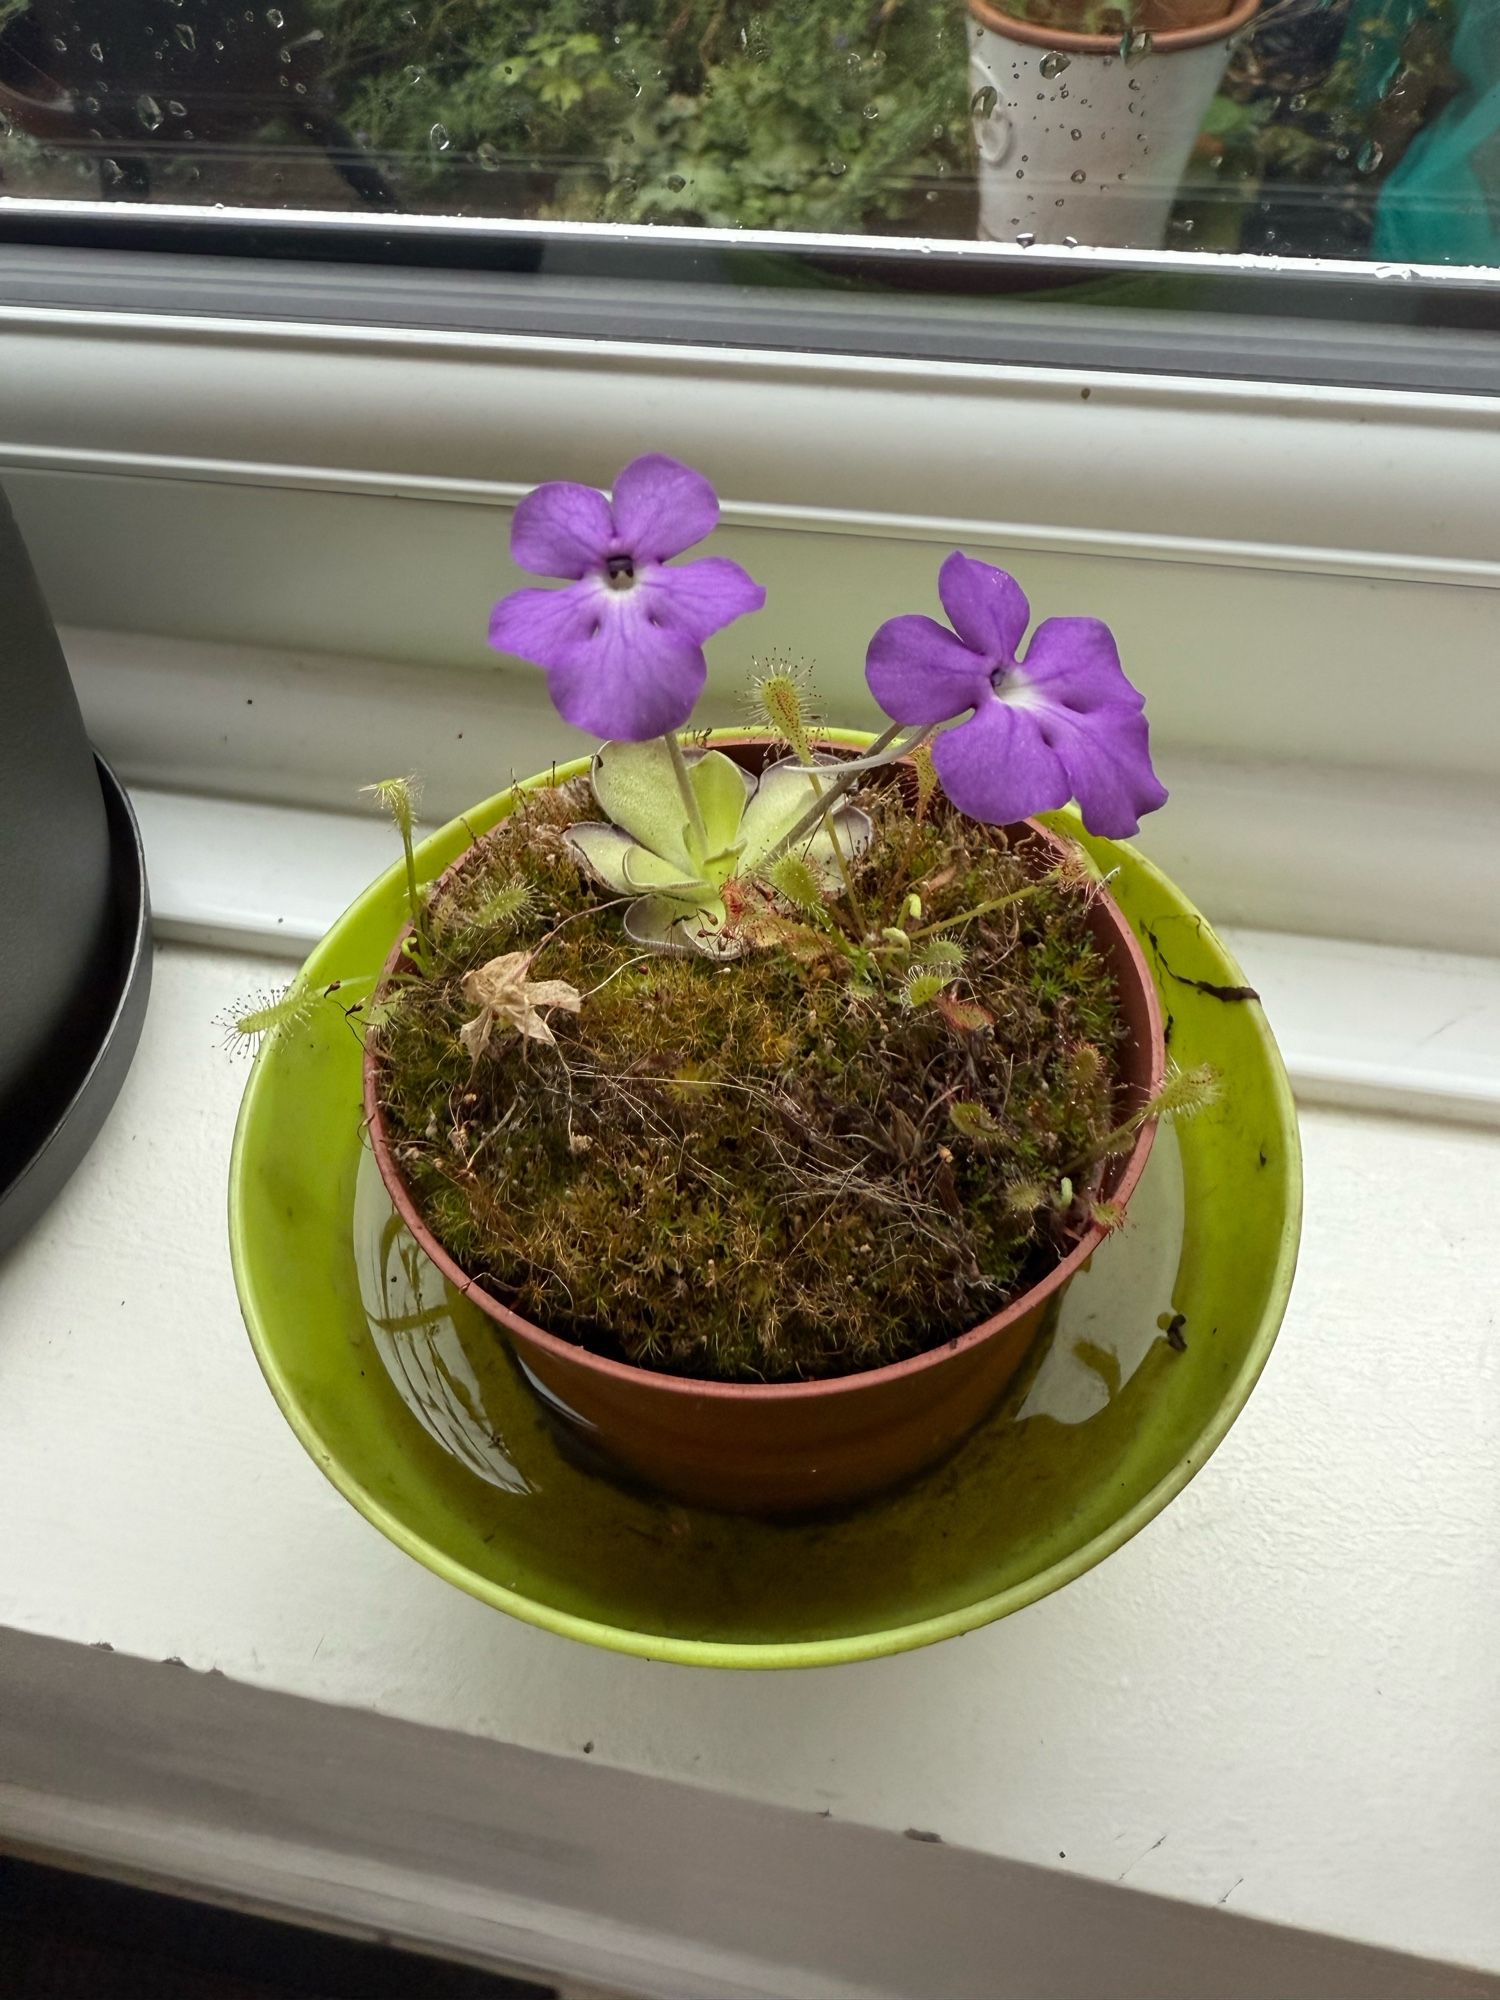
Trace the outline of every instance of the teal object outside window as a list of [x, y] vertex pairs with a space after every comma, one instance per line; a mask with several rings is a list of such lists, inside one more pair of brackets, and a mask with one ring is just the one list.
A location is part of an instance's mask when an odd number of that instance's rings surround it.
[[1500, 11], [1491, 0], [1456, 0], [1457, 25], [1452, 52], [1454, 66], [1464, 80], [1465, 90], [1415, 142], [1388, 180], [1377, 206], [1372, 255], [1380, 261], [1500, 265]]

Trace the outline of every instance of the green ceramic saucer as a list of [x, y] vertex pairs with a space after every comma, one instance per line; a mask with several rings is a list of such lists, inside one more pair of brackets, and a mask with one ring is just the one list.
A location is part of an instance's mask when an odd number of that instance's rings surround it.
[[[1292, 1280], [1300, 1217], [1300, 1162], [1294, 1110], [1278, 1054], [1257, 1002], [1224, 996], [1244, 981], [1202, 918], [1156, 870], [1128, 848], [1086, 839], [1149, 951], [1178, 1061], [1214, 1063], [1225, 1080], [1221, 1102], [1157, 1144], [1125, 1228], [1079, 1277], [1006, 1404], [947, 1465], [902, 1492], [832, 1520], [779, 1526], [695, 1511], [613, 1483], [566, 1448], [489, 1325], [450, 1292], [395, 1219], [361, 1136], [360, 1043], [333, 1007], [267, 1043], [255, 1061], [238, 1123], [230, 1180], [230, 1245], [241, 1303], [260, 1364], [289, 1423], [334, 1484], [380, 1531], [435, 1572], [499, 1609], [564, 1635], [647, 1657], [703, 1666], [798, 1667], [851, 1661], [924, 1645], [999, 1618], [1072, 1580], [1124, 1543], [1177, 1494], [1219, 1443], [1248, 1397], [1276, 1335]], [[311, 955], [305, 977], [318, 985], [375, 973], [404, 921], [401, 869], [394, 867], [358, 900]], [[423, 843], [422, 872], [434, 876], [508, 809], [504, 793]]]

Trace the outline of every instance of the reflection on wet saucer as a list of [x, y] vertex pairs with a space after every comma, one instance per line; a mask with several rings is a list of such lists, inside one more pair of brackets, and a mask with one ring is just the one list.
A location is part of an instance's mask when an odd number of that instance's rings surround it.
[[399, 1398], [389, 1421], [409, 1425], [406, 1450], [432, 1452], [453, 1511], [467, 1523], [475, 1559], [509, 1585], [525, 1574], [556, 1603], [580, 1602], [640, 1619], [648, 1605], [660, 1628], [740, 1639], [834, 1630], [852, 1619], [934, 1615], [1035, 1568], [1039, 1545], [1062, 1554], [1148, 1424], [1172, 1401], [1174, 1377], [1190, 1360], [1167, 1340], [1184, 1241], [1184, 1185], [1177, 1140], [1161, 1133], [1123, 1230], [1105, 1243], [1075, 1280], [1008, 1396], [950, 1460], [904, 1488], [837, 1515], [779, 1524], [693, 1509], [618, 1481], [572, 1429], [546, 1408], [494, 1326], [445, 1282], [396, 1218], [370, 1155], [361, 1156], [354, 1201], [353, 1248], [369, 1347]]

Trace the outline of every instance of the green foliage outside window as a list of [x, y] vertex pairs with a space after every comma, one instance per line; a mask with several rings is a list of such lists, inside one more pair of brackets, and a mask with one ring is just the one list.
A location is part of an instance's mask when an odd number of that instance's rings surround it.
[[334, 83], [345, 116], [375, 150], [396, 155], [406, 195], [432, 206], [475, 171], [524, 177], [534, 213], [572, 218], [841, 231], [919, 221], [925, 197], [966, 170], [968, 151], [964, 13], [955, 0], [811, 0], [768, 6], [749, 0], [558, 0], [544, 7], [495, 6], [491, 0], [454, 0], [420, 11], [401, 0], [324, 0]]

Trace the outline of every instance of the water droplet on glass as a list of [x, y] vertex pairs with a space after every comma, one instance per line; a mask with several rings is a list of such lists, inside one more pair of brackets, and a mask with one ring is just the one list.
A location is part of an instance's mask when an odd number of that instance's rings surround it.
[[404, 9], [400, 16], [401, 24], [414, 29], [418, 26], [418, 21], [414, 12], [410, 9]]
[[170, 115], [175, 118], [181, 118], [186, 116], [186, 106], [176, 99], [168, 101], [167, 110]]
[[1049, 51], [1043, 57], [1039, 65], [1039, 74], [1049, 80], [1053, 80], [1070, 66], [1071, 58], [1060, 51]]
[[1017, 235], [1015, 240], [1020, 247], [1029, 248], [1035, 243], [1035, 234], [1030, 231], [1021, 231]]
[[276, 7], [266, 9], [266, 21], [275, 29], [279, 30], [285, 26], [285, 16], [281, 9]]
[[424, 74], [423, 70], [418, 65], [407, 65], [403, 72], [405, 79], [409, 85], [415, 86], [422, 82]]
[[665, 185], [671, 192], [680, 192], [686, 187], [686, 181], [681, 175], [674, 174], [666, 176]]
[[1121, 37], [1120, 52], [1123, 61], [1127, 66], [1131, 66], [1145, 59], [1151, 52], [1153, 45], [1153, 37], [1149, 31], [1133, 32], [1128, 31]]
[[89, 45], [88, 55], [96, 63], [102, 63], [104, 59], [104, 51], [101, 43], [95, 41]]
[[137, 99], [135, 108], [138, 119], [143, 128], [150, 132], [159, 128], [163, 121], [163, 114], [160, 106], [155, 99], [148, 94], [143, 94]]
[[938, 199], [938, 191], [934, 189], [930, 189], [925, 192], [924, 199], [927, 203], [935, 203]]
[[932, 126], [932, 137], [935, 139], [941, 139], [945, 137], [947, 133], [947, 125], [940, 123]]
[[104, 158], [101, 163], [101, 175], [106, 185], [118, 185], [125, 177], [122, 169], [113, 158]]
[[52, 47], [58, 53], [66, 53], [68, 46], [66, 39], [60, 36], [54, 36], [52, 39]]
[[436, 123], [431, 126], [428, 136], [430, 145], [433, 150], [439, 152], [447, 150], [451, 143], [450, 135], [445, 127], [440, 123]]
[[1071, 139], [1076, 142], [1080, 140], [1082, 136], [1081, 129], [1077, 128], [1071, 128], [1070, 133]]
[[1381, 165], [1384, 156], [1383, 147], [1378, 141], [1371, 139], [1361, 148], [1356, 161], [1358, 171], [1365, 174], [1373, 172]]
[[1297, 92], [1288, 99], [1288, 107], [1295, 112], [1301, 112], [1307, 108], [1308, 98], [1306, 92]]
[[1070, 176], [1070, 180], [1076, 184], [1081, 184], [1085, 182], [1087, 177], [1085, 171], [1081, 169], [1075, 169]]
[[971, 115], [976, 119], [988, 119], [995, 110], [998, 99], [998, 90], [993, 86], [985, 86], [974, 93], [970, 104]]
[[879, 109], [876, 104], [870, 103], [865, 106], [863, 110], [863, 115], [867, 121], [872, 121], [878, 119], [879, 115]]
[[828, 162], [827, 171], [833, 177], [841, 177], [847, 170], [847, 164], [841, 160], [834, 159]]
[[482, 171], [493, 173], [501, 170], [503, 163], [502, 157], [497, 148], [489, 142], [482, 142], [476, 149], [475, 158]]
[[183, 48], [192, 52], [196, 46], [196, 38], [195, 31], [189, 23], [179, 22], [174, 25], [174, 31], [177, 39]]
[[1078, 239], [1066, 234], [1062, 240], [1063, 247], [1071, 249], [1078, 247]]

